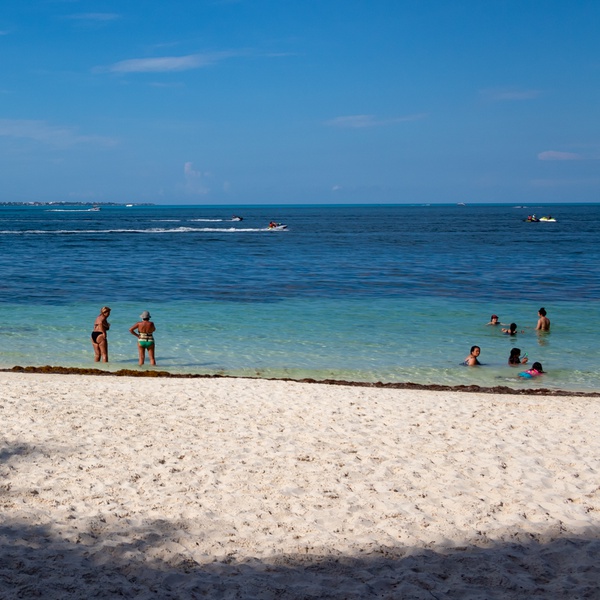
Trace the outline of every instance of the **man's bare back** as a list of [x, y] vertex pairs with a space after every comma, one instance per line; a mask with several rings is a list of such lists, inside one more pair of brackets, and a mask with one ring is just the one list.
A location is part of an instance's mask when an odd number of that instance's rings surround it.
[[547, 317], [545, 308], [541, 308], [538, 312], [538, 317], [539, 317], [537, 325], [536, 330], [546, 331], [550, 331], [550, 321]]

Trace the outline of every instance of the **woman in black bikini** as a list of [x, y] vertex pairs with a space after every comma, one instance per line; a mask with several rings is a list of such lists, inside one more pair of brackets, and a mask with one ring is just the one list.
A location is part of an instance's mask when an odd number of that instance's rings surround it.
[[96, 362], [100, 362], [101, 359], [104, 362], [108, 362], [108, 355], [107, 332], [110, 328], [110, 324], [108, 323], [107, 319], [111, 312], [110, 308], [106, 306], [101, 308], [99, 316], [96, 319], [94, 323], [94, 328], [91, 337]]

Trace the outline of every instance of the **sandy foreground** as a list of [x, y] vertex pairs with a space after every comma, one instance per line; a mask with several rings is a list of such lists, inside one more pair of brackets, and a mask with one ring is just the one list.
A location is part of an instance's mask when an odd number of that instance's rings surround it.
[[240, 379], [161, 379], [0, 373], [0, 598], [255, 598], [259, 599], [336, 598], [600, 598], [600, 398], [520, 396], [365, 388]]

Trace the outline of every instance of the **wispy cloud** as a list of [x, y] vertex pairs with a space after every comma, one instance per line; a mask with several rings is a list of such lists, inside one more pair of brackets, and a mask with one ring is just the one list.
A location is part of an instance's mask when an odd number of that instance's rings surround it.
[[343, 128], [367, 128], [391, 125], [403, 122], [408, 122], [420, 120], [426, 118], [426, 114], [421, 113], [407, 116], [382, 119], [377, 118], [373, 115], [356, 115], [342, 116], [326, 121], [325, 124], [329, 126]]
[[198, 171], [193, 168], [193, 162], [186, 162], [184, 165], [185, 190], [188, 194], [197, 195], [203, 195], [208, 194], [209, 190], [204, 183], [204, 179], [210, 176], [210, 173]]
[[548, 150], [550, 151], [545, 151], [538, 154], [538, 159], [544, 161], [563, 161], [584, 160], [584, 156], [577, 153], [556, 151]]
[[530, 89], [504, 88], [489, 88], [480, 90], [479, 92], [481, 96], [490, 101], [514, 101], [531, 100], [537, 98], [542, 94], [542, 90]]
[[101, 23], [113, 21], [120, 19], [121, 15], [114, 13], [105, 13], [93, 12], [91, 13], [83, 13], [68, 15], [64, 17], [66, 19], [81, 22], [86, 22]]
[[117, 140], [101, 136], [92, 136], [80, 135], [72, 128], [49, 125], [46, 122], [33, 120], [18, 120], [0, 119], [0, 137], [10, 137], [33, 140], [38, 142], [60, 147], [67, 147], [79, 144], [94, 144], [108, 146], [115, 145]]
[[530, 181], [529, 183], [532, 187], [539, 188], [560, 188], [569, 187], [592, 186], [596, 186], [600, 185], [600, 178], [584, 178], [580, 179], [535, 179]]
[[96, 70], [105, 72], [120, 73], [146, 73], [169, 72], [177, 72], [201, 68], [210, 66], [239, 54], [234, 52], [222, 51], [223, 52], [204, 53], [200, 53], [181, 56], [177, 56], [150, 58], [137, 58], [124, 60], [113, 64], [107, 67], [101, 67]]

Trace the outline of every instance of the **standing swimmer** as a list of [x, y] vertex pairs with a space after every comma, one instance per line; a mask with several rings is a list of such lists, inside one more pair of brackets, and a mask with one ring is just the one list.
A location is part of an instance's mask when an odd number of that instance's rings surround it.
[[142, 320], [133, 325], [129, 330], [131, 334], [138, 338], [138, 343], [139, 365], [143, 365], [145, 358], [145, 351], [147, 350], [151, 365], [156, 365], [155, 356], [155, 342], [152, 334], [156, 329], [154, 323], [150, 321], [151, 317], [149, 311], [143, 311], [140, 317]]
[[110, 324], [108, 323], [107, 319], [111, 312], [111, 308], [105, 306], [100, 309], [100, 315], [95, 319], [93, 330], [91, 334], [91, 339], [93, 346], [95, 358], [95, 362], [108, 362], [108, 355], [107, 332], [110, 328]]
[[546, 331], [550, 331], [550, 322], [549, 318], [545, 315], [547, 314], [545, 308], [541, 307], [538, 312], [538, 318], [539, 316], [538, 322], [536, 326], [536, 330]]

